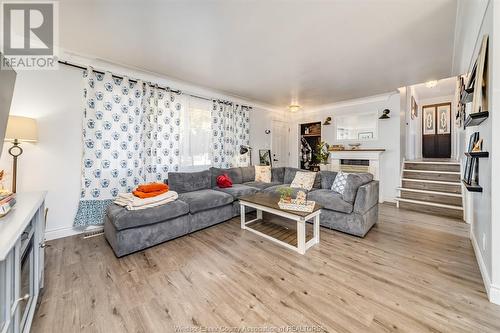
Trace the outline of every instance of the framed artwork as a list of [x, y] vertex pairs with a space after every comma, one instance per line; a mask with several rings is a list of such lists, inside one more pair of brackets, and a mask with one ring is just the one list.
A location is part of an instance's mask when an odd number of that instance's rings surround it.
[[358, 134], [358, 139], [373, 139], [373, 132], [361, 132], [359, 133]]
[[437, 107], [437, 134], [450, 134], [451, 132], [450, 124], [451, 114], [451, 108], [449, 104], [448, 105], [444, 105], [440, 106]]
[[414, 119], [418, 117], [418, 107], [416, 102], [413, 95], [412, 97], [411, 95], [411, 119]]
[[435, 126], [435, 107], [430, 107], [428, 108], [424, 107], [423, 110], [423, 135], [433, 135], [436, 133]]
[[[467, 156], [464, 172], [463, 178], [466, 183], [471, 184], [472, 184], [473, 179], [474, 175], [474, 170], [476, 167], [477, 159], [468, 157]], [[479, 140], [479, 132], [475, 132], [470, 136], [468, 148], [467, 152], [471, 152], [474, 146]]]
[[259, 159], [260, 165], [267, 166], [272, 166], [271, 157], [271, 151], [269, 150], [261, 150], [263, 149], [259, 150]]
[[484, 35], [482, 41], [480, 50], [469, 79], [468, 88], [472, 87], [474, 88], [471, 113], [474, 113], [488, 110], [487, 87], [487, 77], [488, 75], [487, 70], [488, 66], [487, 65], [488, 35]]

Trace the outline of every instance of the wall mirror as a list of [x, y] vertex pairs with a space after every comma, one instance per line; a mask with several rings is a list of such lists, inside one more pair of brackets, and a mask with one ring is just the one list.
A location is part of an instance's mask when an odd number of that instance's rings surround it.
[[364, 113], [348, 115], [341, 115], [334, 118], [336, 133], [336, 139], [339, 141], [368, 141], [377, 139], [378, 135], [378, 117], [377, 112], [371, 112], [369, 113]]

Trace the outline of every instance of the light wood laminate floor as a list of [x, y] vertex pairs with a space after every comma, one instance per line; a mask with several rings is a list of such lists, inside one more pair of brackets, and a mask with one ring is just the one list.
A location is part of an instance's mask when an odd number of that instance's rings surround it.
[[200, 327], [283, 327], [295, 325], [321, 327], [327, 332], [500, 332], [500, 307], [488, 302], [479, 270], [468, 235], [468, 225], [450, 219], [397, 209], [393, 206], [381, 204], [379, 222], [364, 239], [321, 228], [321, 242], [303, 256], [241, 229], [238, 218], [120, 259], [116, 258], [102, 236], [85, 240], [80, 237], [70, 237], [50, 242], [47, 250], [46, 287], [34, 320], [33, 332], [174, 332], [177, 326], [190, 327], [195, 331]]

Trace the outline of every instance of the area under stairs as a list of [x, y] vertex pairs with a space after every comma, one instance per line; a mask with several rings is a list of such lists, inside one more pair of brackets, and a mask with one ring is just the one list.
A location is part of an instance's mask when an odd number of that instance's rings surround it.
[[418, 211], [436, 215], [451, 217], [463, 220], [463, 209], [461, 176], [459, 163], [451, 160], [420, 160], [416, 161], [405, 161], [403, 165], [401, 185], [398, 189], [400, 195], [395, 199], [399, 208]]

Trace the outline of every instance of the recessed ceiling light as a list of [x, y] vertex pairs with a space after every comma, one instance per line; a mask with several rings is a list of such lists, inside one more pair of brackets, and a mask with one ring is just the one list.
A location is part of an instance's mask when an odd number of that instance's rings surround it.
[[432, 88], [436, 86], [438, 82], [437, 80], [433, 80], [426, 82], [426, 87], [428, 88]]
[[296, 112], [300, 110], [301, 108], [301, 106], [296, 104], [291, 104], [293, 105], [289, 105], [288, 107], [291, 113], [292, 112]]

